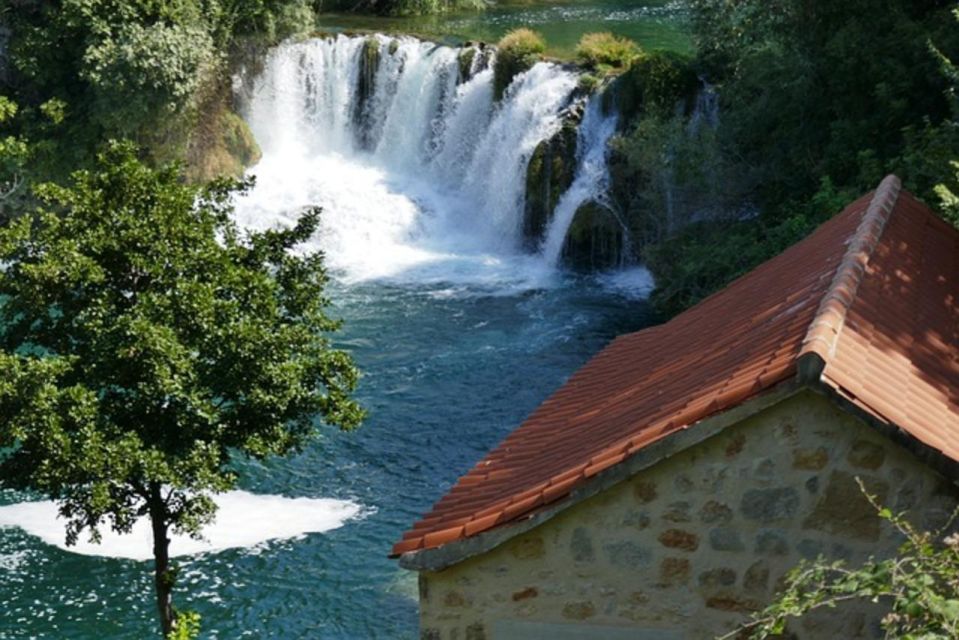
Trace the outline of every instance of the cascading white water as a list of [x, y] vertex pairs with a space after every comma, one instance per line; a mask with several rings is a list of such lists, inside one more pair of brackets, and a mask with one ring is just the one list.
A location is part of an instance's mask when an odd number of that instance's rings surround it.
[[604, 114], [599, 97], [595, 97], [588, 102], [582, 122], [578, 130], [577, 159], [577, 167], [574, 180], [567, 191], [563, 194], [557, 204], [547, 230], [541, 250], [542, 255], [548, 264], [556, 265], [559, 261], [568, 230], [575, 214], [581, 205], [591, 200], [601, 203], [605, 202], [609, 181], [609, 173], [606, 158], [609, 139], [615, 132], [618, 118], [616, 113]]
[[255, 79], [245, 113], [263, 152], [263, 160], [253, 169], [258, 185], [237, 203], [239, 223], [258, 229], [290, 222], [304, 205], [320, 205], [325, 209], [316, 243], [326, 253], [328, 265], [346, 279], [391, 278], [415, 281], [521, 282], [534, 287], [554, 271], [555, 260], [522, 253], [521, 235], [526, 168], [535, 146], [559, 130], [562, 110], [568, 105], [577, 83], [576, 74], [556, 64], [540, 63], [515, 79], [500, 102], [494, 104], [491, 69], [479, 70], [468, 79], [459, 79], [458, 50], [408, 38], [393, 40], [379, 36], [379, 59], [371, 89], [363, 101], [359, 91], [365, 39], [342, 36], [281, 45], [270, 54], [261, 75]]

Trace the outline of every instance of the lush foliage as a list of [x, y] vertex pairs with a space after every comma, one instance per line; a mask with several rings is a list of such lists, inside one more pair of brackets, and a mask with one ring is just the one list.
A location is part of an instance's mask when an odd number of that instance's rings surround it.
[[307, 211], [293, 229], [245, 235], [231, 222], [232, 183], [219, 182], [202, 189], [183, 185], [176, 165], [152, 171], [137, 160], [132, 146], [115, 144], [99, 157], [95, 170], [76, 172], [70, 188], [47, 185], [38, 188], [44, 207], [0, 229], [0, 403], [0, 483], [41, 492], [58, 501], [70, 544], [85, 530], [95, 540], [102, 525], [126, 533], [137, 519], [147, 515], [153, 524], [158, 602], [164, 633], [170, 633], [175, 616], [169, 595], [176, 575], [168, 559], [168, 530], [197, 536], [216, 513], [211, 495], [232, 488], [237, 480], [229, 462], [236, 455], [263, 457], [297, 451], [316, 431], [318, 419], [347, 429], [357, 425], [363, 414], [349, 396], [358, 376], [348, 355], [331, 348], [327, 335], [339, 325], [325, 315], [324, 270], [320, 253], [290, 253], [317, 229], [318, 211]]
[[896, 172], [907, 187], [953, 220], [959, 220], [959, 178], [952, 162], [959, 160], [959, 114], [956, 92], [958, 74], [952, 62], [959, 51], [959, 27], [950, 13], [954, 3], [938, 0], [920, 3], [859, 0], [844, 2], [785, 0], [693, 0], [691, 8], [699, 50], [698, 66], [719, 86], [721, 114], [716, 143], [726, 166], [724, 188], [740, 197], [757, 215], [747, 224], [738, 215], [708, 216], [696, 227], [645, 249], [655, 266], [662, 310], [672, 313], [697, 300], [778, 251], [797, 240], [857, 196], [874, 188], [886, 173]]
[[534, 31], [525, 28], [521, 28], [512, 31], [503, 36], [497, 45], [497, 52], [494, 68], [494, 95], [497, 100], [501, 98], [515, 76], [527, 70], [540, 60], [546, 49], [546, 44], [542, 37]]
[[[11, 30], [9, 68], [0, 90], [20, 105], [21, 113], [10, 132], [32, 140], [31, 173], [40, 178], [62, 179], [77, 167], [89, 165], [103, 139], [125, 137], [137, 141], [155, 162], [181, 157], [204, 116], [220, 120], [224, 109], [203, 112], [203, 92], [230, 90], [221, 78], [229, 78], [228, 60], [244, 41], [254, 40], [265, 44], [314, 24], [312, 4], [306, 0], [159, 0], [25, 0], [0, 14], [0, 26]], [[48, 112], [52, 104], [58, 111], [55, 126]]]
[[614, 70], [627, 68], [642, 52], [637, 44], [627, 38], [620, 37], [608, 32], [584, 34], [578, 43], [575, 51], [577, 60], [583, 65], [602, 72], [610, 72]]
[[842, 561], [828, 562], [821, 558], [813, 562], [804, 562], [787, 574], [784, 587], [774, 602], [758, 613], [744, 627], [722, 637], [729, 638], [744, 636], [758, 640], [781, 635], [786, 631], [789, 619], [806, 615], [816, 610], [833, 609], [845, 602], [859, 600], [888, 605], [890, 611], [882, 620], [886, 638], [909, 640], [948, 640], [959, 637], [959, 534], [945, 535], [955, 520], [955, 513], [945, 527], [935, 532], [918, 531], [905, 517], [880, 506], [874, 496], [866, 494], [880, 516], [891, 524], [905, 540], [896, 557], [883, 560], [872, 560], [859, 568], [849, 568]]
[[[11, 135], [0, 137], [0, 221], [7, 216], [7, 210], [18, 202], [24, 191], [25, 179], [25, 166], [29, 157], [29, 148], [27, 144], [22, 138]], [[5, 97], [0, 96], [0, 126], [8, 123], [17, 115], [17, 105]]]

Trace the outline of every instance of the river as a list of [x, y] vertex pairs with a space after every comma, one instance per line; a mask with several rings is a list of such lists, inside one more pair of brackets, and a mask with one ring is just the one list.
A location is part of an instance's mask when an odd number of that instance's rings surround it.
[[[476, 67], [467, 80], [454, 78], [458, 51], [404, 38], [397, 46], [384, 37], [374, 94], [361, 106], [353, 89], [361, 39], [341, 37], [280, 46], [244, 90], [245, 114], [264, 151], [254, 190], [237, 201], [237, 220], [246, 227], [263, 228], [288, 223], [304, 205], [323, 205], [322, 229], [309, 248], [324, 250], [331, 273], [331, 313], [346, 322], [335, 343], [353, 354], [364, 375], [357, 395], [370, 416], [356, 433], [324, 431], [317, 441], [293, 459], [240, 463], [241, 490], [221, 497], [220, 523], [204, 542], [175, 539], [172, 548], [182, 565], [178, 605], [201, 613], [205, 638], [416, 638], [416, 578], [386, 556], [405, 528], [586, 360], [617, 334], [648, 326], [653, 318], [644, 299], [653, 284], [648, 273], [637, 265], [593, 276], [568, 273], [558, 263], [559, 239], [578, 200], [600, 196], [605, 176], [601, 151], [616, 122], [591, 104], [585, 105], [577, 179], [561, 201], [544, 245], [531, 250], [521, 239], [523, 173], [533, 147], [555, 131], [577, 83], [566, 67], [542, 63], [515, 82], [500, 105], [491, 104], [490, 70]], [[156, 626], [146, 531], [66, 550], [51, 505], [9, 491], [0, 493], [0, 638], [145, 638]]]

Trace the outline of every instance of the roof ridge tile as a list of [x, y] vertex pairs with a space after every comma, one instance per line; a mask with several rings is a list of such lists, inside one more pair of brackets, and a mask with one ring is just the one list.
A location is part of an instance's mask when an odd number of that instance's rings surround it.
[[875, 191], [858, 227], [850, 239], [847, 249], [820, 304], [803, 340], [797, 358], [799, 378], [804, 381], [818, 380], [825, 364], [834, 354], [838, 336], [845, 324], [847, 313], [855, 298], [867, 264], [877, 244], [894, 209], [901, 190], [901, 181], [897, 176], [890, 174], [883, 180]]

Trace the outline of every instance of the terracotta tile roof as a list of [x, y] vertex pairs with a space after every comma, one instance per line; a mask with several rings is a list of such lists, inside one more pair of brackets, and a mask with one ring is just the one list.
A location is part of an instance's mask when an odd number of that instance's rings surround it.
[[873, 192], [856, 201], [801, 242], [665, 324], [617, 338], [577, 372], [533, 414], [459, 481], [393, 548], [394, 555], [445, 545], [520, 519], [543, 506], [568, 495], [576, 486], [653, 442], [732, 407], [800, 373], [800, 363], [819, 362], [812, 372], [818, 379], [877, 418], [893, 424], [954, 460], [959, 456], [959, 233], [904, 191], [900, 193], [899, 180], [891, 175]]

